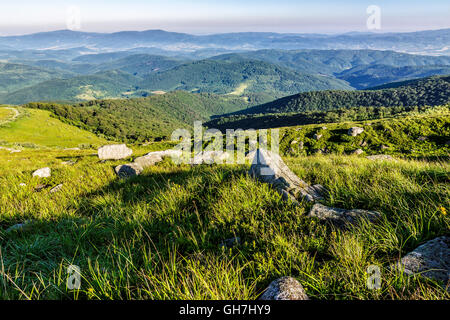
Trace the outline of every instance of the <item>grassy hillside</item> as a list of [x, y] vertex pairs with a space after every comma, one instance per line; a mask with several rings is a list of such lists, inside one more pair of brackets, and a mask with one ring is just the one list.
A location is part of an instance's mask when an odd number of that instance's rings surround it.
[[183, 90], [195, 92], [207, 92], [221, 94], [226, 94], [235, 93], [237, 89], [240, 93], [256, 93], [263, 92], [278, 97], [297, 92], [301, 92], [314, 90], [337, 89], [352, 89], [346, 82], [330, 77], [314, 75], [306, 75], [269, 63], [258, 61], [242, 61], [234, 62], [203, 60], [181, 65], [164, 72], [149, 75], [139, 86], [141, 89], [170, 91], [173, 90]]
[[279, 113], [316, 111], [323, 111], [363, 106], [370, 107], [384, 107], [407, 106], [444, 105], [450, 102], [450, 76], [426, 78], [403, 83], [391, 88], [381, 90], [351, 91], [320, 91], [308, 92], [286, 97], [258, 106], [239, 112], [241, 114], [256, 114]]
[[[71, 148], [90, 145], [97, 146], [107, 143], [106, 141], [91, 133], [79, 129], [64, 123], [52, 117], [49, 111], [18, 108], [20, 114], [19, 118], [14, 121], [0, 126], [0, 145], [5, 146], [32, 148], [41, 147], [56, 147]], [[0, 115], [6, 110], [0, 107]]]
[[[448, 233], [450, 220], [444, 208], [450, 208], [448, 179], [449, 163], [412, 161], [374, 162], [359, 157], [319, 156], [286, 159], [288, 165], [305, 181], [323, 184], [330, 192], [324, 203], [331, 206], [377, 210], [382, 213], [382, 219], [376, 224], [364, 223], [344, 232], [305, 217], [311, 204], [302, 203], [297, 207], [283, 202], [280, 195], [264, 184], [255, 181], [246, 174], [248, 166], [175, 166], [167, 162], [146, 170], [142, 176], [126, 181], [117, 179], [112, 167], [122, 162], [99, 163], [98, 159], [88, 156], [92, 152], [28, 151], [18, 155], [0, 154], [0, 234], [2, 274], [0, 299], [256, 299], [271, 281], [286, 275], [293, 276], [301, 282], [310, 298], [315, 300], [392, 299], [449, 299], [448, 292], [437, 283], [420, 277], [411, 278], [388, 266], [423, 242]], [[66, 269], [70, 264], [79, 266], [82, 274], [81, 291], [71, 291], [66, 288]], [[366, 270], [369, 265], [379, 265], [382, 271], [381, 290], [369, 290], [366, 285], [367, 277]], [[34, 169], [49, 166], [53, 169], [53, 178], [41, 180], [30, 177]], [[222, 247], [220, 242], [236, 236], [241, 238], [240, 244], [231, 248]], [[22, 232], [5, 232], [9, 227], [28, 221]], [[62, 165], [61, 160], [70, 158], [78, 160], [74, 166]], [[37, 193], [33, 189], [42, 182], [50, 187]], [[62, 183], [63, 187], [58, 193], [48, 193], [50, 188]]]
[[133, 142], [151, 140], [164, 137], [169, 137], [176, 128], [190, 128], [195, 120], [208, 120], [211, 115], [222, 114], [244, 109], [258, 102], [258, 97], [255, 97], [256, 101], [239, 97], [221, 96], [210, 94], [195, 94], [179, 91], [161, 95], [157, 95], [145, 98], [105, 100], [92, 101], [75, 105], [69, 105], [37, 103], [29, 103], [26, 107], [43, 109], [52, 111], [58, 118], [66, 122], [90, 131], [96, 134], [118, 140]]

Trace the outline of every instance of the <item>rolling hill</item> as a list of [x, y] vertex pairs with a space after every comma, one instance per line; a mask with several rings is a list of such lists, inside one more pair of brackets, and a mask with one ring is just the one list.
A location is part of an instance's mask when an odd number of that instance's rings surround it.
[[239, 95], [247, 93], [257, 93], [261, 92], [272, 95], [276, 97], [284, 96], [294, 92], [300, 92], [314, 90], [337, 89], [352, 89], [346, 82], [326, 76], [300, 74], [294, 71], [272, 64], [260, 61], [244, 61], [232, 62], [222, 61], [203, 60], [184, 64], [163, 72], [149, 75], [139, 85], [140, 89], [172, 91], [173, 90], [182, 90], [194, 92], [209, 92], [219, 94], [234, 94]]

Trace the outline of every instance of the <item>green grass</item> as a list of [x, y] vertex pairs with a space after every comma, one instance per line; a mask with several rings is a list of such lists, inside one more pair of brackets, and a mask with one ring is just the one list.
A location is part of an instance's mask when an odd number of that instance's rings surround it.
[[[100, 163], [90, 150], [76, 152], [32, 150], [16, 154], [0, 154], [0, 295], [1, 299], [255, 299], [271, 281], [281, 276], [290, 275], [299, 279], [311, 299], [448, 299], [449, 295], [439, 284], [419, 277], [409, 278], [387, 267], [422, 242], [448, 233], [450, 220], [440, 208], [450, 209], [449, 163], [400, 160], [396, 162], [372, 162], [364, 158], [349, 156], [317, 156], [286, 158], [287, 164], [303, 179], [311, 183], [322, 183], [331, 193], [324, 203], [345, 208], [361, 208], [382, 211], [382, 220], [375, 224], [363, 224], [346, 231], [340, 231], [305, 217], [311, 205], [303, 202], [297, 207], [283, 202], [278, 194], [268, 186], [255, 181], [247, 175], [248, 166], [176, 166], [167, 161], [146, 170], [143, 175], [126, 181], [117, 179], [112, 167], [125, 161]], [[80, 266], [83, 278], [80, 292], [66, 289], [66, 267], [71, 264]], [[382, 290], [367, 290], [365, 269], [373, 263], [382, 268]], [[53, 170], [52, 178], [39, 180], [31, 177], [32, 170], [49, 165]], [[64, 182], [64, 187], [59, 193], [35, 192], [34, 187], [42, 182], [53, 186]], [[239, 246], [227, 249], [220, 248], [221, 241], [238, 235], [242, 240]], [[29, 220], [29, 228], [21, 232], [4, 232], [9, 226]], [[60, 162], [69, 159], [78, 160], [72, 167]], [[149, 151], [139, 150], [136, 155]]]
[[[0, 145], [13, 145], [27, 147], [56, 147], [69, 148], [78, 147], [81, 145], [89, 145], [98, 146], [107, 143], [105, 139], [100, 138], [93, 134], [82, 130], [64, 123], [57, 119], [50, 117], [51, 113], [47, 111], [19, 108], [21, 115], [19, 118], [0, 127]], [[0, 112], [3, 110], [0, 107]]]
[[11, 117], [13, 116], [13, 111], [9, 109], [1, 107], [0, 108], [0, 122], [6, 121], [7, 120]]

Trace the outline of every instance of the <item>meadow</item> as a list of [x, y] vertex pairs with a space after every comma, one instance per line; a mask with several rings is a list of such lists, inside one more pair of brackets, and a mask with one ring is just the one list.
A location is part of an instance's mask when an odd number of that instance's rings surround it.
[[[311, 205], [302, 201], [299, 206], [284, 202], [273, 189], [250, 178], [247, 165], [175, 166], [169, 159], [147, 170], [140, 176], [126, 180], [118, 179], [112, 167], [125, 161], [100, 163], [93, 150], [68, 151], [60, 150], [27, 150], [17, 154], [10, 154], [0, 150], [0, 299], [256, 299], [271, 281], [289, 274], [301, 282], [311, 299], [343, 300], [356, 299], [449, 299], [445, 285], [418, 276], [410, 278], [389, 266], [422, 242], [448, 233], [450, 221], [446, 209], [450, 208], [448, 162], [403, 160], [387, 162], [374, 162], [359, 156], [318, 155], [285, 158], [288, 166], [306, 182], [324, 184], [329, 194], [323, 204], [344, 208], [360, 208], [382, 212], [382, 219], [376, 224], [364, 223], [345, 231], [337, 229], [305, 216]], [[370, 265], [379, 265], [382, 271], [382, 290], [368, 290], [366, 269]], [[79, 265], [82, 275], [81, 290], [69, 290], [66, 286], [68, 265]], [[53, 171], [52, 178], [40, 179], [31, 176], [33, 170], [49, 165]], [[223, 240], [237, 237], [241, 240], [231, 247], [221, 245]], [[136, 156], [163, 146], [153, 145], [137, 151]], [[60, 192], [50, 193], [51, 187], [63, 183]], [[13, 225], [25, 222], [21, 229], [6, 231]], [[38, 193], [35, 188], [40, 183], [49, 186]], [[67, 160], [77, 161], [74, 165], [63, 164]]]

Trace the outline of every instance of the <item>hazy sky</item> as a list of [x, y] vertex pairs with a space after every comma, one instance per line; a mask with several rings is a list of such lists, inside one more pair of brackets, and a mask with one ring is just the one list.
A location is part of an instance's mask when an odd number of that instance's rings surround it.
[[62, 0], [55, 1], [47, 0], [0, 0], [0, 35], [20, 34], [54, 30], [67, 29], [68, 16], [73, 18], [68, 21], [80, 21], [81, 31], [111, 32], [125, 30], [166, 29], [164, 30], [201, 34], [243, 31], [306, 32], [337, 33], [352, 31], [366, 31], [366, 21], [368, 17], [366, 10], [369, 5], [378, 5], [381, 10], [381, 32], [400, 31], [408, 31], [446, 28], [450, 28], [450, 0], [426, 0], [422, 1], [412, 0], [308, 0], [198, 0], [192, 1], [170, 0]]

